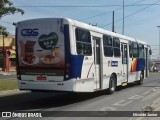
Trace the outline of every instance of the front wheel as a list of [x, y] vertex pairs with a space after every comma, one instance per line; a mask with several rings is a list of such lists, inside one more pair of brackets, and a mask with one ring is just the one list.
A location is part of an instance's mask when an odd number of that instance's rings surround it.
[[115, 92], [116, 88], [116, 80], [114, 76], [111, 76], [110, 79], [109, 87], [108, 92], [109, 94], [113, 94]]

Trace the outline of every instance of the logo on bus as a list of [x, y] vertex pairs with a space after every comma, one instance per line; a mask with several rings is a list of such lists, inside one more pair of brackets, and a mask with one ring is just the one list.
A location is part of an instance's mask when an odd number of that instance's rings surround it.
[[39, 32], [38, 34], [38, 29], [36, 28], [34, 29], [22, 29], [21, 31], [21, 35], [24, 36], [38, 36]]
[[111, 61], [111, 66], [113, 67], [117, 67], [118, 65], [118, 61]]

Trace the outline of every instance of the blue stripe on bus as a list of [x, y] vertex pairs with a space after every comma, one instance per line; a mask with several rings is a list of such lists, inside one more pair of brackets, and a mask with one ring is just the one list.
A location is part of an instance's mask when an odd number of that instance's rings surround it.
[[[70, 78], [74, 78], [81, 77], [82, 66], [84, 57], [84, 55], [72, 55], [70, 52], [70, 42], [69, 29], [69, 25], [65, 24], [64, 27], [64, 34], [65, 50], [65, 64], [68, 64], [69, 62], [70, 66], [70, 71], [71, 69], [70, 73], [70, 77], [68, 78], [67, 79], [64, 75], [64, 80], [69, 80]], [[66, 71], [66, 68], [65, 69]]]
[[143, 58], [139, 58], [138, 60], [137, 67], [136, 71], [141, 71], [145, 69], [145, 59]]
[[79, 77], [80, 78], [81, 77], [82, 67], [84, 56], [85, 55], [71, 55], [71, 62], [70, 60], [71, 64], [71, 78], [75, 78]]

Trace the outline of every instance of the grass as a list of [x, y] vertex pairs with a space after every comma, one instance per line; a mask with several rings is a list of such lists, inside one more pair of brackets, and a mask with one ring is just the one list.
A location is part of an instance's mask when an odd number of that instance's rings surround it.
[[4, 91], [11, 90], [18, 89], [18, 84], [17, 80], [0, 80], [0, 91]]

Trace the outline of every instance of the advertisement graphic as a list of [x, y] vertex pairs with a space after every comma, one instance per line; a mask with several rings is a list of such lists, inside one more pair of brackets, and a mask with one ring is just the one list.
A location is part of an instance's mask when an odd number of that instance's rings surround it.
[[41, 67], [39, 68], [46, 67], [63, 67], [64, 65], [64, 35], [62, 31], [61, 33], [61, 24], [56, 22], [50, 22], [50, 23], [46, 21], [35, 21], [26, 25], [25, 25], [27, 22], [27, 20], [25, 24], [22, 23], [21, 25], [21, 29], [19, 30], [18, 39], [18, 50], [19, 62], [20, 66], [26, 66], [32, 68], [32, 67], [35, 68]]

